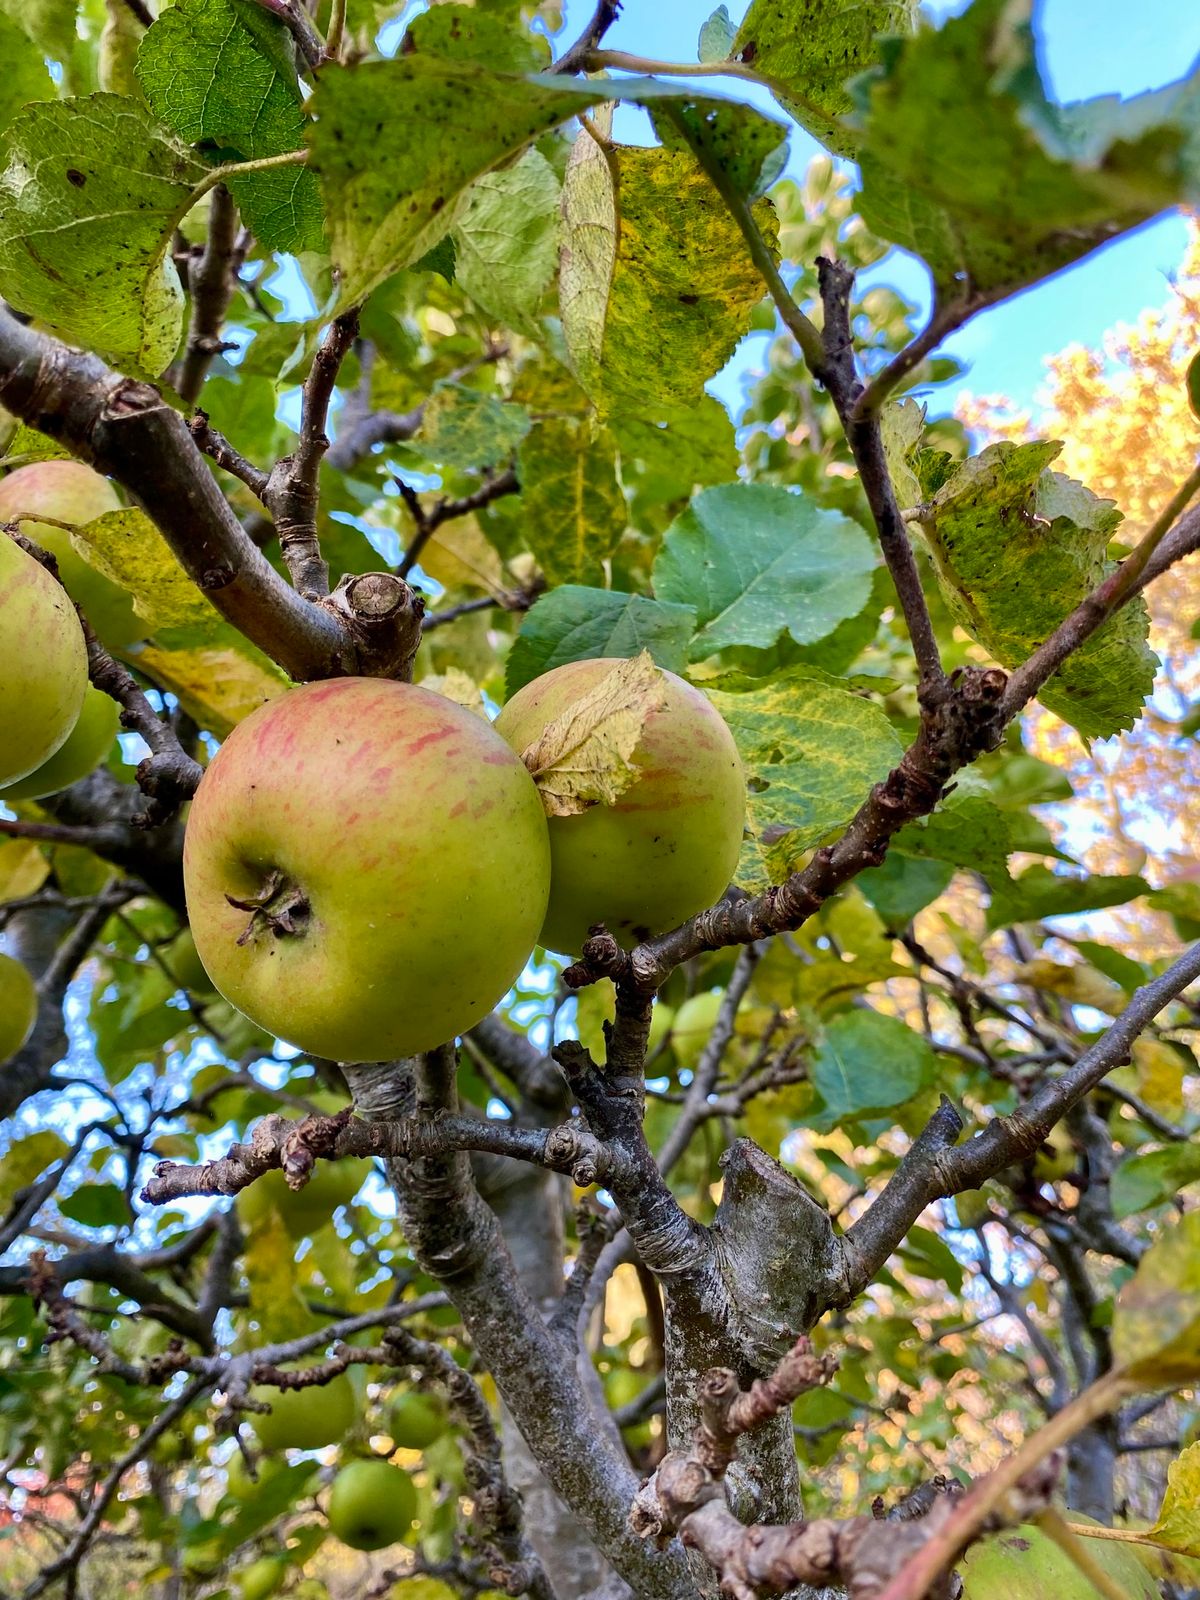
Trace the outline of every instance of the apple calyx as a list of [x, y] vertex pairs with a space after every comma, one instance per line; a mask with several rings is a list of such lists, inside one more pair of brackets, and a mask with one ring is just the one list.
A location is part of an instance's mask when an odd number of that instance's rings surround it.
[[242, 947], [267, 929], [276, 938], [303, 935], [307, 930], [311, 907], [302, 889], [284, 877], [276, 868], [270, 872], [259, 895], [241, 898], [226, 894], [227, 903], [238, 909], [250, 912], [249, 922], [236, 942]]

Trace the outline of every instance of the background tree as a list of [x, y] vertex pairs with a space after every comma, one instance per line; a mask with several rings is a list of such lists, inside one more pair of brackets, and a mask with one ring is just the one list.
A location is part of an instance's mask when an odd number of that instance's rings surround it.
[[[953, 329], [1200, 190], [1196, 77], [1137, 103], [1056, 107], [1042, 89], [1026, 7], [982, 0], [935, 32], [902, 0], [714, 12], [693, 62], [654, 62], [604, 49], [611, 3], [553, 60], [544, 7], [438, 5], [397, 27], [392, 6], [225, 0], [0, 4], [0, 399], [7, 412], [0, 508], [11, 555], [43, 562], [81, 614], [92, 690], [58, 765], [0, 793], [0, 994], [16, 1045], [0, 1072], [8, 1139], [0, 1182], [0, 1443], [6, 1510], [0, 1569], [16, 1594], [222, 1597], [482, 1594], [669, 1597], [843, 1588], [858, 1600], [953, 1596], [959, 1556], [975, 1600], [1036, 1576], [1065, 1595], [1059, 1545], [1102, 1594], [1186, 1593], [1200, 1549], [1194, 1395], [1200, 1340], [1194, 877], [1184, 768], [1195, 687], [1185, 559], [1199, 544], [1193, 268], [1114, 353], [1057, 362], [1050, 435], [990, 410], [938, 417]], [[600, 926], [561, 953], [538, 948], [495, 1012], [421, 1056], [367, 1063], [314, 1056], [272, 1036], [215, 992], [189, 930], [181, 851], [201, 773], [239, 723], [301, 681], [411, 680], [482, 716], [558, 666], [624, 657], [578, 763], [530, 759], [541, 791], [609, 805], [627, 782], [666, 668], [702, 688], [736, 740], [748, 783], [747, 827], [733, 886], [711, 907], [629, 949]], [[780, 179], [789, 122], [675, 81], [709, 75], [759, 85], [860, 178], [822, 157], [799, 183]], [[450, 802], [485, 777], [452, 772], [416, 839], [387, 837], [389, 868], [418, 846], [462, 875], [470, 847], [448, 845]], [[776, 335], [738, 421], [704, 388], [752, 326]], [[854, 283], [897, 245], [922, 255], [936, 288], [928, 326], [895, 291]], [[350, 841], [353, 771], [335, 743], [303, 827]], [[530, 849], [488, 926], [502, 940], [537, 864]], [[617, 101], [650, 113], [651, 146], [614, 137]], [[386, 879], [355, 857], [346, 896], [368, 906]], [[0, 618], [0, 660], [46, 649]], [[979, 1536], [1036, 1519], [1015, 1545]]]

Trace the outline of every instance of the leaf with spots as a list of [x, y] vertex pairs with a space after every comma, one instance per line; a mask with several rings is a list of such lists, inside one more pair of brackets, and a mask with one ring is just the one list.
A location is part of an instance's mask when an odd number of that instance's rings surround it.
[[806, 645], [828, 636], [839, 623], [860, 613], [869, 596], [876, 559], [871, 541], [858, 524], [842, 514], [824, 508], [801, 493], [766, 484], [727, 484], [702, 491], [668, 529], [653, 567], [654, 592], [660, 599], [695, 606], [699, 625], [690, 656], [695, 661], [733, 645], [769, 647], [786, 631], [797, 644]]
[[174, 230], [189, 207], [192, 190], [207, 170], [137, 102], [104, 93], [85, 98], [33, 104], [18, 114], [0, 142], [0, 295], [71, 342], [87, 346], [124, 368], [157, 376], [173, 358], [181, 336], [184, 298], [170, 252]]
[[[1115, 567], [1106, 552], [1121, 515], [1111, 503], [1048, 467], [1063, 447], [1054, 441], [1023, 444], [997, 443], [958, 466], [932, 498], [932, 514], [918, 526], [932, 554], [944, 597], [955, 620], [1003, 666], [1017, 667]], [[1039, 700], [1088, 738], [1105, 738], [1133, 725], [1153, 684], [1157, 661], [1147, 642], [1150, 617], [1139, 596], [1089, 637], [1039, 691]]]
[[535, 678], [566, 663], [580, 660], [632, 656], [646, 650], [658, 666], [683, 674], [689, 642], [697, 619], [692, 607], [664, 603], [635, 595], [568, 584], [557, 587], [537, 601], [523, 622], [506, 662], [506, 686], [509, 697]]
[[534, 779], [548, 816], [579, 815], [595, 804], [613, 804], [641, 774], [635, 758], [649, 716], [666, 707], [666, 682], [647, 651], [630, 660], [622, 661], [546, 726], [534, 744], [522, 752], [522, 759]]
[[529, 413], [523, 406], [504, 401], [459, 383], [444, 381], [435, 385], [425, 406], [420, 429], [413, 441], [414, 447], [431, 460], [445, 466], [466, 470], [504, 465], [532, 426]]
[[72, 531], [71, 540], [81, 556], [92, 566], [132, 595], [136, 612], [146, 621], [149, 634], [179, 628], [215, 632], [221, 624], [220, 614], [188, 576], [150, 518], [138, 508], [129, 508], [111, 512]]
[[1167, 1486], [1158, 1516], [1148, 1535], [1171, 1550], [1193, 1557], [1200, 1557], [1200, 1441], [1190, 1443], [1168, 1467]]
[[813, 669], [794, 669], [768, 680], [724, 679], [705, 691], [734, 734], [747, 776], [749, 837], [743, 851], [736, 882], [755, 891], [787, 877], [805, 853], [850, 820], [872, 785], [884, 779], [903, 754], [903, 747], [882, 709], [834, 679]]
[[552, 418], [534, 425], [519, 452], [518, 477], [524, 487], [520, 502], [522, 528], [530, 550], [552, 584], [597, 578], [627, 523], [626, 505], [616, 472], [616, 454], [611, 434], [588, 419]]
[[[260, 159], [301, 149], [307, 119], [296, 71], [293, 40], [284, 25], [250, 0], [177, 0], [147, 30], [138, 52], [137, 75], [147, 102], [164, 123], [188, 142], [218, 149], [225, 161]], [[248, 227], [265, 247], [295, 252], [321, 247], [322, 239], [321, 201], [314, 174], [300, 167], [249, 174], [230, 181], [230, 189]]]

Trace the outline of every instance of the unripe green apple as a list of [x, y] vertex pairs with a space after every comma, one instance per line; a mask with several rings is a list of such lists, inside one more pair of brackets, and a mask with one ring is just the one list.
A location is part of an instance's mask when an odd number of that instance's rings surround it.
[[32, 773], [0, 789], [0, 801], [34, 800], [60, 792], [88, 775], [104, 761], [111, 749], [119, 728], [119, 708], [112, 698], [89, 684], [86, 689], [79, 717], [65, 741], [51, 757]]
[[[675, 675], [664, 670], [665, 708], [649, 715], [634, 761], [643, 772], [613, 805], [595, 805], [579, 815], [550, 818], [551, 896], [541, 938], [549, 949], [578, 952], [591, 924], [602, 922], [616, 939], [627, 945], [668, 930], [716, 900], [728, 886], [740, 855], [745, 813], [745, 786], [740, 760], [731, 733], [716, 710], [700, 692]], [[505, 705], [495, 725], [518, 754], [533, 744], [547, 727], [613, 670], [618, 661], [600, 659], [568, 663], [527, 684]]]
[[327, 1511], [330, 1528], [342, 1542], [357, 1550], [372, 1551], [401, 1541], [411, 1528], [417, 1509], [416, 1491], [408, 1472], [380, 1460], [354, 1461], [340, 1470], [332, 1483]]
[[266, 1600], [280, 1589], [286, 1575], [288, 1563], [282, 1556], [264, 1556], [255, 1560], [235, 1575], [242, 1600]]
[[358, 1416], [358, 1403], [350, 1378], [343, 1372], [325, 1384], [290, 1390], [261, 1386], [252, 1391], [255, 1399], [267, 1402], [271, 1407], [270, 1413], [249, 1413], [255, 1434], [264, 1450], [277, 1451], [286, 1449], [315, 1450], [343, 1440], [354, 1429]]
[[236, 727], [208, 767], [192, 805], [183, 846], [188, 917], [201, 960], [221, 994], [262, 1027], [308, 1052], [343, 1061], [375, 1061], [416, 1054], [452, 1039], [486, 1015], [518, 976], [536, 940], [547, 902], [550, 861], [545, 815], [530, 774], [484, 719], [429, 690], [390, 680], [344, 678], [304, 685], [269, 702]]
[[0, 953], [0, 1062], [8, 1059], [23, 1047], [32, 1033], [37, 1014], [37, 994], [33, 978], [24, 964], [9, 955]]
[[185, 1574], [198, 1578], [214, 1577], [223, 1565], [224, 1555], [222, 1541], [218, 1538], [211, 1538], [200, 1543], [185, 1548], [182, 1555], [182, 1567]]
[[444, 1409], [435, 1398], [417, 1391], [408, 1390], [400, 1393], [391, 1402], [388, 1414], [388, 1431], [396, 1447], [422, 1451], [444, 1434], [448, 1426], [448, 1418]]
[[247, 1502], [255, 1497], [269, 1479], [284, 1467], [284, 1462], [260, 1455], [255, 1462], [256, 1478], [251, 1478], [241, 1451], [237, 1449], [225, 1464], [226, 1482], [224, 1492], [240, 1502]]
[[[958, 1565], [964, 1583], [963, 1600], [1097, 1600], [1097, 1590], [1065, 1553], [1048, 1536], [1032, 1525], [1022, 1525], [972, 1546]], [[1084, 1539], [1088, 1552], [1114, 1581], [1125, 1600], [1157, 1600], [1160, 1589], [1136, 1558], [1121, 1545], [1098, 1540]], [[1092, 1520], [1072, 1512], [1070, 1522], [1086, 1524]]]
[[190, 994], [201, 999], [215, 995], [216, 991], [200, 959], [190, 928], [184, 927], [164, 952], [164, 959], [169, 970], [180, 986]]
[[271, 1208], [277, 1210], [289, 1235], [295, 1239], [311, 1235], [332, 1221], [334, 1212], [355, 1197], [366, 1175], [363, 1163], [355, 1158], [334, 1161], [320, 1160], [316, 1162], [308, 1181], [301, 1189], [292, 1191], [282, 1171], [273, 1169], [239, 1192], [237, 1203], [240, 1220], [251, 1230]]
[[682, 1003], [676, 1013], [671, 1030], [671, 1040], [677, 1063], [682, 1068], [693, 1072], [716, 1024], [723, 998], [723, 991], [713, 990], [691, 996]]
[[93, 567], [74, 549], [69, 532], [55, 524], [28, 520], [38, 513], [64, 523], [83, 525], [122, 506], [113, 484], [84, 463], [71, 460], [54, 460], [21, 467], [0, 481], [0, 522], [21, 518], [20, 530], [56, 557], [61, 579], [101, 641], [112, 650], [123, 650], [147, 634], [146, 623], [135, 613], [131, 594]]
[[0, 783], [14, 783], [39, 769], [66, 742], [80, 714], [87, 685], [87, 653], [82, 629], [67, 593], [50, 573], [6, 535], [0, 532]]

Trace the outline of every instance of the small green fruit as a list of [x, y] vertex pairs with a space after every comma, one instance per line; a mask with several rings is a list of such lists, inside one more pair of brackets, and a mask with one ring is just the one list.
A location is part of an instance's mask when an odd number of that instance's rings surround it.
[[0, 952], [0, 1061], [6, 1060], [22, 1048], [32, 1033], [37, 1014], [37, 994], [33, 978], [22, 962]]
[[[1048, 1536], [1032, 1525], [1023, 1525], [972, 1546], [958, 1567], [964, 1582], [963, 1600], [1098, 1600], [1095, 1588], [1062, 1550]], [[1134, 1556], [1122, 1546], [1098, 1540], [1084, 1540], [1089, 1553], [1115, 1582], [1126, 1600], [1157, 1600], [1159, 1588]], [[1071, 1523], [1088, 1523], [1091, 1519], [1070, 1512]]]
[[242, 1600], [266, 1600], [277, 1592], [285, 1579], [288, 1563], [284, 1558], [276, 1556], [264, 1556], [251, 1563], [235, 1576], [239, 1587]]
[[342, 1542], [357, 1550], [372, 1551], [401, 1541], [412, 1526], [417, 1511], [417, 1494], [410, 1476], [401, 1469], [382, 1461], [355, 1461], [342, 1469], [334, 1479], [330, 1493], [327, 1512], [330, 1528]]
[[58, 750], [34, 772], [0, 789], [0, 801], [34, 800], [65, 790], [95, 770], [105, 759], [111, 749], [119, 728], [119, 709], [113, 698], [89, 685], [85, 692], [81, 711], [74, 727]]
[[87, 685], [87, 653], [82, 629], [66, 591], [46, 570], [7, 535], [0, 532], [0, 785], [19, 781], [43, 766], [65, 743], [79, 717]]
[[401, 1393], [392, 1400], [388, 1414], [388, 1430], [396, 1446], [416, 1450], [424, 1450], [444, 1433], [448, 1426], [448, 1419], [444, 1410], [433, 1396], [410, 1390]]
[[193, 996], [202, 999], [215, 996], [217, 992], [201, 961], [190, 929], [184, 927], [164, 952], [164, 961], [180, 987]]
[[690, 996], [677, 1010], [671, 1030], [671, 1042], [679, 1068], [694, 1071], [716, 1023], [723, 998], [722, 991], [713, 990]]
[[285, 1465], [281, 1461], [265, 1456], [259, 1456], [255, 1462], [257, 1479], [251, 1478], [242, 1453], [239, 1448], [225, 1464], [226, 1481], [225, 1492], [233, 1498], [241, 1502], [250, 1501], [258, 1494], [267, 1481]]
[[239, 1217], [249, 1230], [263, 1220], [271, 1209], [278, 1211], [290, 1236], [296, 1240], [311, 1235], [331, 1222], [335, 1211], [353, 1200], [365, 1177], [365, 1168], [360, 1160], [348, 1158], [343, 1160], [317, 1162], [307, 1183], [300, 1190], [291, 1190], [281, 1170], [275, 1169], [265, 1174], [239, 1193], [237, 1203]]
[[676, 1016], [675, 1009], [660, 1000], [656, 1000], [653, 1009], [647, 1047], [647, 1060], [655, 1056], [659, 1048], [672, 1032]]
[[271, 1405], [270, 1413], [250, 1413], [253, 1429], [263, 1449], [269, 1451], [289, 1449], [314, 1450], [342, 1441], [353, 1430], [358, 1418], [358, 1402], [348, 1375], [341, 1373], [328, 1383], [297, 1390], [282, 1390], [266, 1386], [255, 1387], [253, 1397]]

